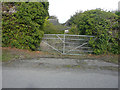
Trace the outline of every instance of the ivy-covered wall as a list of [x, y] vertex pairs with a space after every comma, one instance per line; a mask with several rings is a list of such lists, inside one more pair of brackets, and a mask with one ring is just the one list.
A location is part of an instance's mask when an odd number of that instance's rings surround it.
[[8, 12], [10, 8], [10, 6], [15, 6], [17, 12], [15, 13], [3, 12], [2, 15], [2, 46], [5, 47], [9, 46], [11, 47], [15, 47], [21, 49], [37, 50], [39, 48], [41, 39], [42, 39], [44, 33], [43, 30], [45, 19], [48, 15], [49, 16], [48, 12], [48, 8], [49, 4], [48, 2], [16, 2], [14, 3], [2, 3], [3, 7], [3, 9], [6, 9], [6, 7]]

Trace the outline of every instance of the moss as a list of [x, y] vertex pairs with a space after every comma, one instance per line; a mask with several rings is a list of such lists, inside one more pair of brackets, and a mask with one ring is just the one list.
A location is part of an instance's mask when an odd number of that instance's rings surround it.
[[117, 67], [107, 66], [108, 67], [105, 66], [103, 67], [98, 67], [102, 70], [107, 70], [118, 71], [118, 68]]
[[71, 68], [73, 66], [69, 65], [65, 65], [64, 67]]

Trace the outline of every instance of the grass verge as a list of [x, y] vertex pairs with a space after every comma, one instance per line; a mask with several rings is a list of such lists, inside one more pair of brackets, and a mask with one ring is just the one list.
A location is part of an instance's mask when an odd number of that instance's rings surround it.
[[13, 48], [9, 47], [3, 47], [2, 50], [2, 62], [7, 62], [13, 60], [27, 59], [31, 59], [35, 58], [37, 59], [46, 57], [44, 58], [65, 58], [76, 59], [83, 60], [87, 59], [94, 60], [101, 60], [112, 63], [118, 64], [118, 56], [120, 55], [107, 54], [109, 55], [94, 55], [90, 54], [82, 55], [63, 55], [56, 53], [52, 53], [40, 51], [31, 51], [20, 49]]

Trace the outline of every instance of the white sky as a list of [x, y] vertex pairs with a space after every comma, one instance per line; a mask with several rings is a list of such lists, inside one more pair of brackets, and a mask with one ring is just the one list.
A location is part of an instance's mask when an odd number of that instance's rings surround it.
[[120, 0], [48, 0], [49, 2], [49, 12], [50, 16], [52, 15], [57, 16], [57, 19], [58, 17], [60, 23], [63, 23], [67, 21], [71, 16], [75, 14], [75, 12], [82, 10], [82, 11], [94, 9], [99, 8], [106, 10], [117, 10], [118, 8], [118, 3]]

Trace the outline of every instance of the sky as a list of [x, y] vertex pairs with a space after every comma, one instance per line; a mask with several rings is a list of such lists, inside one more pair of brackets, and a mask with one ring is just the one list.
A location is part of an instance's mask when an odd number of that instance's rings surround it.
[[58, 18], [60, 23], [65, 23], [71, 16], [75, 14], [75, 12], [82, 11], [80, 10], [84, 11], [94, 9], [99, 8], [109, 11], [110, 9], [110, 11], [114, 10], [118, 10], [118, 3], [120, 0], [48, 0], [49, 2], [49, 12], [50, 16], [54, 15], [55, 16]]

